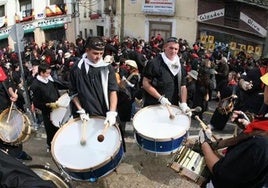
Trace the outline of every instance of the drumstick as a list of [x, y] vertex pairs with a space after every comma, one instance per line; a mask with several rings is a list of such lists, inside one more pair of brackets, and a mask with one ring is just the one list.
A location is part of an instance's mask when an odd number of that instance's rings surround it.
[[[9, 123], [9, 118], [10, 120], [11, 112], [14, 104], [14, 100], [13, 102], [12, 100], [10, 108], [6, 122], [7, 123]], [[17, 88], [15, 91], [15, 94], [17, 94]]]
[[[206, 131], [208, 129], [210, 129], [199, 117], [197, 114], [195, 117], [196, 120], [198, 120], [203, 130]], [[219, 140], [217, 138], [213, 133], [212, 136], [215, 140]]]
[[104, 140], [104, 136], [110, 124], [108, 122], [107, 124], [106, 122], [105, 127], [100, 135], [98, 135], [97, 139], [100, 143], [101, 142]]
[[169, 113], [169, 117], [170, 119], [174, 119], [175, 117], [175, 116], [172, 111], [169, 105], [167, 103], [166, 107]]
[[85, 123], [88, 121], [84, 120], [83, 119], [81, 134], [81, 138], [80, 143], [82, 146], [86, 144], [86, 128], [87, 124]]

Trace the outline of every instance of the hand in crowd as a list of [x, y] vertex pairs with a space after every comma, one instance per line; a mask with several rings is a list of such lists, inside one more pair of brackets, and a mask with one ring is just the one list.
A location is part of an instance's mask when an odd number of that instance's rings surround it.
[[241, 128], [245, 128], [250, 122], [249, 118], [247, 116], [244, 112], [240, 111], [233, 111], [232, 115], [230, 120], [233, 122], [237, 123], [239, 126], [239, 124], [243, 126], [242, 127], [240, 126]]
[[241, 80], [241, 85], [242, 89], [246, 91], [252, 89], [253, 86], [252, 81], [248, 82], [248, 81]]
[[81, 109], [76, 112], [80, 115], [81, 122], [82, 121], [89, 121], [90, 119], [89, 115], [86, 113], [84, 109]]
[[163, 105], [171, 105], [170, 101], [166, 98], [163, 96], [162, 95], [159, 99], [159, 102]]
[[104, 124], [105, 124], [109, 123], [110, 126], [114, 125], [116, 122], [116, 117], [118, 113], [114, 111], [108, 111], [106, 114], [106, 118], [104, 122]]
[[188, 116], [191, 117], [192, 116], [192, 112], [190, 108], [188, 107], [187, 103], [179, 103], [179, 106], [183, 113], [184, 113]]

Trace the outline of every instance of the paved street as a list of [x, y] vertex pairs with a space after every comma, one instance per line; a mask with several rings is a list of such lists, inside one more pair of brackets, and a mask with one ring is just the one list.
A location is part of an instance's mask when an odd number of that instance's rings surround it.
[[[157, 155], [150, 153], [148, 153], [138, 147], [133, 135], [133, 127], [130, 121], [126, 127], [126, 133], [125, 138], [127, 151], [121, 162], [114, 171], [107, 176], [99, 179], [96, 183], [93, 183], [81, 181], [69, 180], [69, 184], [74, 187], [83, 188], [81, 187], [108, 188], [137, 188], [135, 187], [144, 188], [160, 188], [158, 187], [167, 188], [179, 187], [186, 188], [192, 188], [199, 187], [198, 185], [182, 177], [169, 166], [174, 158], [175, 154], [165, 155]], [[38, 165], [39, 168], [44, 169], [43, 171], [51, 173], [63, 182], [65, 181], [61, 179], [70, 179], [64, 173], [60, 173], [59, 164], [56, 164], [52, 158], [51, 154], [46, 152], [46, 136], [43, 128], [41, 127], [35, 132], [33, 132], [31, 137], [24, 145], [24, 150], [33, 157], [33, 161], [25, 161], [25, 165]], [[193, 119], [192, 120], [189, 133], [191, 139], [197, 138], [198, 132], [200, 128], [199, 122]], [[234, 130], [234, 125], [229, 122], [224, 131], [220, 132], [215, 132], [215, 135], [219, 137], [228, 137], [232, 135]], [[217, 103], [214, 101], [209, 102], [209, 111], [205, 113], [203, 121], [207, 124]], [[47, 175], [43, 174], [44, 178], [48, 178]], [[72, 160], [80, 160], [75, 158]], [[71, 139], [70, 137], [65, 139]]]

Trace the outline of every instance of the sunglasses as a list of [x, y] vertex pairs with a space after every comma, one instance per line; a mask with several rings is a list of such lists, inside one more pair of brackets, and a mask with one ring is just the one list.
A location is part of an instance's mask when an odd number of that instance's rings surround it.
[[166, 43], [172, 42], [177, 43], [179, 43], [179, 40], [175, 37], [171, 37], [167, 39]]

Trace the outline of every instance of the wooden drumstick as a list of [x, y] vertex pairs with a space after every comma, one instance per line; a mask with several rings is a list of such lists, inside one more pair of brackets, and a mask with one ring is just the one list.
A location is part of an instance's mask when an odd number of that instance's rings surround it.
[[83, 120], [81, 134], [81, 138], [80, 143], [83, 147], [86, 143], [86, 129], [87, 123], [86, 125], [87, 121], [85, 120]]
[[[208, 129], [210, 129], [199, 117], [197, 114], [195, 117], [196, 120], [198, 120], [203, 130], [206, 131]], [[213, 133], [212, 136], [215, 140], [219, 140], [217, 138]]]
[[[12, 100], [10, 108], [6, 122], [7, 123], [9, 123], [9, 118], [10, 120], [11, 112], [14, 104], [14, 100], [13, 102]], [[15, 91], [15, 94], [17, 94], [17, 88]]]
[[170, 107], [171, 106], [167, 104], [165, 105], [169, 113], [169, 117], [170, 119], [174, 119], [175, 117], [175, 116], [172, 111]]
[[106, 132], [107, 131], [110, 124], [108, 122], [107, 124], [106, 122], [105, 127], [100, 135], [98, 135], [97, 139], [100, 143], [101, 142], [104, 140], [104, 136]]

